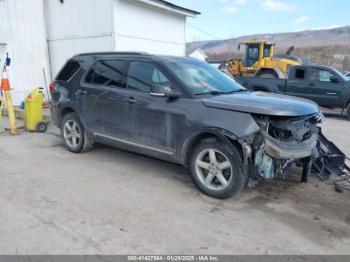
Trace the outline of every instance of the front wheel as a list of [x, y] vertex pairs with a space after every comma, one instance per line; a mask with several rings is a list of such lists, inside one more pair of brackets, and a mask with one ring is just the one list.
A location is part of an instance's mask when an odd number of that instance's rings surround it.
[[202, 141], [194, 150], [191, 159], [191, 176], [193, 181], [200, 191], [205, 194], [212, 197], [222, 199], [228, 198], [234, 195], [243, 189], [246, 179], [245, 168], [239, 153], [235, 147], [229, 147], [215, 139], [208, 139]]

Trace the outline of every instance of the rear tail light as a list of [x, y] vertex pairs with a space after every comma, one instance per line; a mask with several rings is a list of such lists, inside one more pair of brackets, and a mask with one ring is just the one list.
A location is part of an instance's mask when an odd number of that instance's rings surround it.
[[52, 97], [56, 86], [54, 82], [53, 82], [49, 84], [49, 89], [51, 97]]

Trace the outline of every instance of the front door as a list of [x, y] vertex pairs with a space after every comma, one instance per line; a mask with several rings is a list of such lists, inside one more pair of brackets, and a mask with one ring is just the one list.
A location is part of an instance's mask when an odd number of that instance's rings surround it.
[[298, 67], [288, 81], [287, 86], [287, 94], [290, 95], [297, 96], [309, 99], [317, 103], [322, 106], [328, 106], [330, 107], [338, 105], [342, 95], [343, 91], [343, 87], [342, 80], [339, 79], [339, 82], [333, 82], [331, 78], [335, 78], [335, 74], [331, 70], [322, 68], [314, 67]]
[[[322, 106], [330, 106], [330, 107], [339, 105], [343, 91], [343, 85], [342, 80], [336, 77], [336, 76], [331, 70], [322, 68], [314, 67], [310, 69], [310, 79], [308, 92], [310, 92], [310, 97], [314, 97], [312, 99]], [[334, 80], [338, 79], [338, 81]]]
[[[141, 147], [156, 152], [164, 154], [173, 155], [176, 147], [176, 140], [175, 135], [181, 127], [181, 114], [176, 109], [177, 100], [171, 101], [163, 97], [155, 97], [150, 95], [151, 88], [155, 85], [173, 86], [163, 72], [151, 61], [143, 60], [145, 61], [132, 61], [129, 66], [126, 91], [130, 100], [131, 112], [130, 110], [131, 127], [130, 140]], [[174, 125], [178, 122], [178, 126]]]

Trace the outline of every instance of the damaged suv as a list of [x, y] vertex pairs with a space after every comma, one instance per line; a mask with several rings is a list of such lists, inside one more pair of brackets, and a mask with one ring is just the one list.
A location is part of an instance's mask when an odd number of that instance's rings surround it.
[[249, 91], [221, 72], [208, 64], [191, 58], [149, 55], [144, 53], [117, 53], [93, 53], [76, 55], [68, 61], [50, 87], [53, 100], [53, 116], [56, 124], [61, 130], [61, 134], [64, 145], [71, 152], [78, 153], [91, 148], [94, 143], [101, 143], [180, 164], [189, 167], [192, 179], [200, 191], [214, 198], [229, 198], [254, 181], [284, 178], [292, 164], [297, 164], [303, 167], [302, 180], [306, 181], [314, 160], [318, 157], [317, 142], [319, 130], [317, 125], [324, 118], [316, 104], [307, 100], [280, 95]]

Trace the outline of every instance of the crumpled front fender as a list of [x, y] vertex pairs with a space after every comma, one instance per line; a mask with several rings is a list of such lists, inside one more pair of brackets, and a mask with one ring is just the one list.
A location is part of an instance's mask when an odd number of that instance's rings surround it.
[[327, 139], [323, 134], [320, 127], [319, 132], [317, 143], [317, 147], [319, 156], [314, 162], [313, 167], [314, 170], [321, 178], [326, 179], [333, 175], [340, 176], [346, 173], [349, 174], [350, 172], [350, 167], [346, 163], [347, 156], [332, 142]]

